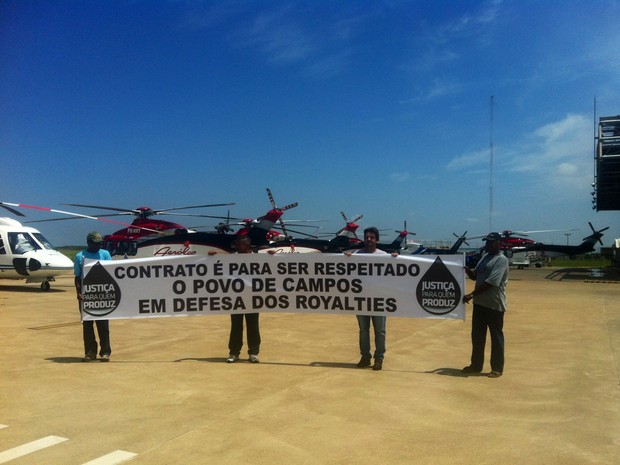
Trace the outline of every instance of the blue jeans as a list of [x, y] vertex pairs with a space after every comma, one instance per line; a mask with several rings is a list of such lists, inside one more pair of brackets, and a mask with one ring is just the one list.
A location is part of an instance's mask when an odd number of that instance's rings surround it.
[[386, 317], [382, 316], [363, 316], [357, 315], [357, 317], [359, 328], [359, 338], [360, 352], [363, 357], [371, 357], [370, 336], [370, 328], [371, 320], [373, 325], [375, 340], [375, 351], [374, 355], [375, 359], [383, 360], [386, 349]]

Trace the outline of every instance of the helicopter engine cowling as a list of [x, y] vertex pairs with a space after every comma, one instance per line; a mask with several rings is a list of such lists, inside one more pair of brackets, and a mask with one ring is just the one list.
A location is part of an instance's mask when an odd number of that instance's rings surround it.
[[13, 264], [15, 269], [20, 275], [25, 276], [29, 276], [29, 272], [34, 272], [40, 270], [42, 266], [40, 262], [33, 258], [13, 258]]

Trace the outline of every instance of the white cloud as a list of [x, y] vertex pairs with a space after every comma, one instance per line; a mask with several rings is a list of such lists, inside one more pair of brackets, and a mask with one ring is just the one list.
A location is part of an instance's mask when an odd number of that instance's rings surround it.
[[447, 168], [450, 170], [459, 170], [467, 168], [478, 168], [482, 166], [488, 167], [490, 156], [489, 150], [480, 151], [467, 153], [454, 158], [448, 163]]
[[[560, 120], [544, 125], [519, 141], [514, 141], [509, 148], [496, 145], [494, 152], [494, 182], [497, 186], [506, 185], [528, 186], [535, 191], [539, 191], [537, 195], [543, 194], [548, 198], [578, 198], [589, 189], [593, 176], [593, 144], [592, 123], [590, 119], [583, 115], [570, 114]], [[471, 175], [477, 167], [481, 174], [488, 173], [490, 157], [488, 149], [455, 156], [446, 167], [451, 170], [467, 170]]]
[[316, 52], [316, 46], [312, 37], [305, 32], [298, 24], [283, 17], [283, 12], [271, 12], [258, 15], [254, 20], [252, 26], [245, 30], [246, 45], [258, 47], [272, 62], [281, 63], [290, 63], [302, 60]]
[[562, 120], [545, 125], [532, 133], [530, 144], [514, 157], [507, 165], [510, 170], [516, 172], [544, 172], [560, 174], [558, 168], [561, 164], [573, 165], [582, 171], [592, 166], [593, 144], [592, 123], [586, 116], [569, 114]]
[[408, 172], [396, 172], [398, 173], [394, 173], [390, 174], [390, 177], [393, 181], [398, 182], [403, 182], [409, 179], [410, 177], [410, 173]]
[[474, 34], [479, 34], [482, 26], [485, 26], [495, 21], [498, 15], [499, 5], [502, 1], [496, 1], [484, 6], [479, 10], [473, 13], [463, 15], [445, 26], [442, 31], [444, 35], [456, 36]]
[[350, 58], [353, 48], [352, 44], [363, 29], [365, 22], [370, 20], [364, 16], [349, 16], [323, 17], [319, 27], [305, 16], [299, 14], [298, 9], [291, 4], [283, 4], [256, 15], [247, 26], [239, 28], [230, 35], [237, 47], [255, 49], [268, 62], [280, 66], [298, 65], [304, 74], [311, 77], [322, 79], [338, 75], [345, 71], [350, 64]]

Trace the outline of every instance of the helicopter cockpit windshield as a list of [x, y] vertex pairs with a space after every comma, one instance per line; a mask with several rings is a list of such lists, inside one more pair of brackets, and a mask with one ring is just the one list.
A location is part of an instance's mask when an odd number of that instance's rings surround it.
[[41, 247], [29, 233], [23, 232], [8, 232], [9, 243], [11, 248], [12, 253], [19, 255], [32, 251], [41, 249]]
[[43, 245], [44, 248], [50, 250], [54, 250], [53, 246], [42, 234], [37, 232], [38, 233], [33, 233], [33, 235], [39, 243]]

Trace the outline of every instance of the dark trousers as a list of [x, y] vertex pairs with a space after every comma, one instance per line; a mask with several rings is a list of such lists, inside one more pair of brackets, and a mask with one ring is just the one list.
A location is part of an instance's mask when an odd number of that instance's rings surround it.
[[99, 355], [102, 356], [111, 354], [109, 327], [109, 320], [96, 320], [94, 321], [83, 321], [83, 335], [85, 355], [92, 354], [97, 354], [98, 347], [94, 329], [94, 322], [96, 324], [100, 342], [100, 350]]
[[249, 314], [239, 314], [231, 315], [231, 328], [229, 340], [229, 352], [233, 355], [239, 355], [243, 344], [243, 322], [245, 317], [247, 328], [247, 332], [248, 354], [253, 355], [258, 355], [261, 341], [259, 327], [259, 313], [251, 313]]
[[482, 370], [484, 363], [484, 357], [487, 327], [491, 337], [491, 370], [502, 373], [504, 368], [504, 341], [503, 328], [504, 312], [498, 311], [474, 304], [473, 309], [471, 338], [472, 342], [471, 366], [478, 370]]

